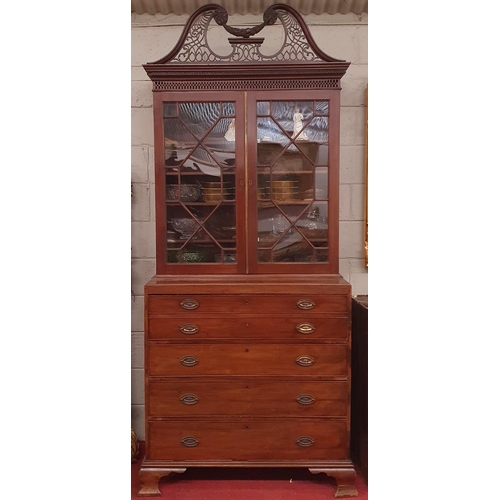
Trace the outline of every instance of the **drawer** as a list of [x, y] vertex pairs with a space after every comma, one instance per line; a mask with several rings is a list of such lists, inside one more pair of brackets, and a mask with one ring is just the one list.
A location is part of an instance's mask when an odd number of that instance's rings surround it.
[[191, 421], [183, 420], [150, 421], [148, 425], [148, 459], [180, 461], [205, 460], [245, 461], [252, 460], [264, 461], [269, 460], [341, 460], [347, 458], [349, 440], [346, 422], [326, 419], [274, 419], [227, 421]]
[[347, 313], [349, 296], [344, 295], [306, 295], [302, 296], [294, 295], [148, 295], [148, 313], [184, 313], [188, 311], [203, 313], [225, 313], [282, 314], [296, 313], [300, 311], [308, 311], [316, 313], [342, 312]]
[[149, 354], [149, 372], [150, 376], [237, 375], [326, 376], [347, 375], [347, 345], [323, 344], [212, 344], [207, 345], [197, 344], [150, 344], [148, 348]]
[[169, 416], [233, 415], [278, 416], [346, 416], [348, 409], [348, 381], [265, 381], [257, 380], [207, 381], [180, 378], [174, 381], [151, 380], [148, 388], [149, 414], [156, 417]]
[[167, 339], [178, 340], [201, 339], [225, 339], [232, 338], [297, 340], [326, 339], [347, 339], [351, 327], [347, 317], [343, 318], [314, 315], [305, 313], [301, 315], [289, 316], [262, 316], [250, 315], [209, 317], [200, 315], [175, 315], [149, 318], [149, 339], [154, 340]]

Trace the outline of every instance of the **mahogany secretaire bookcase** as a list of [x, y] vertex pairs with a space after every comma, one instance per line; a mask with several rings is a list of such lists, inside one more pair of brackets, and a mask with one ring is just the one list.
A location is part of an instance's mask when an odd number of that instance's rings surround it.
[[[146, 451], [140, 472], [141, 496], [159, 495], [158, 482], [162, 476], [185, 471], [187, 467], [304, 467], [315, 473], [326, 473], [337, 480], [336, 497], [356, 496], [355, 473], [349, 454], [350, 429], [351, 287], [339, 274], [339, 163], [340, 81], [350, 63], [327, 56], [317, 46], [300, 14], [287, 5], [277, 4], [267, 8], [261, 25], [245, 29], [230, 27], [226, 10], [214, 4], [201, 7], [190, 17], [176, 46], [166, 57], [143, 66], [153, 84], [156, 228], [156, 275], [145, 285], [145, 367]], [[274, 54], [265, 55], [261, 49], [264, 38], [255, 36], [272, 24], [281, 27], [283, 43]], [[211, 28], [226, 29], [231, 35], [225, 48], [212, 49], [209, 36]]]

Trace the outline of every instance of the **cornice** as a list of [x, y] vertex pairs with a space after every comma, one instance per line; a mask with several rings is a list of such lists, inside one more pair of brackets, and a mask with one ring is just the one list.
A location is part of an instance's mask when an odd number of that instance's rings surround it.
[[[248, 81], [248, 88], [288, 88], [285, 83], [283, 87], [277, 87], [272, 80], [293, 80], [297, 82], [309, 82], [306, 88], [313, 88], [310, 82], [318, 81], [318, 88], [324, 88], [324, 81], [336, 81], [342, 78], [351, 63], [329, 56], [318, 47], [301, 15], [288, 5], [276, 4], [268, 8], [264, 14], [264, 22], [253, 28], [243, 30], [229, 26], [227, 12], [220, 5], [210, 4], [200, 8], [190, 17], [176, 45], [167, 55], [156, 61], [148, 63], [143, 66], [150, 79], [154, 82], [172, 82], [172, 86], [164, 85], [163, 88], [200, 88], [201, 82], [207, 82], [207, 88], [214, 88], [218, 82], [241, 81]], [[259, 50], [264, 38], [252, 36], [263, 31], [266, 25], [280, 23], [284, 32], [284, 42], [274, 55], [264, 55]], [[213, 51], [208, 42], [207, 35], [211, 22], [222, 26], [237, 37], [228, 39], [233, 51], [228, 55], [220, 55]], [[232, 88], [244, 88], [241, 83], [236, 83]], [[269, 82], [265, 86], [258, 82]], [[223, 88], [232, 87], [225, 84]]]

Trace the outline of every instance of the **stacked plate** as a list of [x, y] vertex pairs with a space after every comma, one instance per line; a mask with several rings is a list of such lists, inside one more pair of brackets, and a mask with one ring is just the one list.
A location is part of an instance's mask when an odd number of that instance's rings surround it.
[[298, 181], [288, 180], [279, 180], [271, 182], [271, 190], [272, 198], [277, 201], [286, 201], [293, 200], [297, 198], [298, 190]]
[[234, 187], [231, 187], [231, 183], [227, 182], [204, 182], [202, 188], [203, 200], [207, 203], [217, 203], [223, 200], [230, 200], [234, 199]]

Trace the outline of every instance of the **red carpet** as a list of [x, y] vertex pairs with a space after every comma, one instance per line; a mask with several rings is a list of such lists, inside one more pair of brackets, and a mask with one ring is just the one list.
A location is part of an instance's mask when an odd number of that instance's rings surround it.
[[[336, 485], [334, 479], [322, 474], [312, 474], [306, 469], [270, 469], [264, 468], [254, 469], [188, 468], [184, 474], [173, 474], [160, 480], [159, 486], [162, 496], [153, 498], [163, 498], [167, 500], [332, 500]], [[138, 474], [145, 444], [141, 442], [141, 454], [138, 461], [132, 464], [132, 500], [145, 499], [136, 495], [139, 489]], [[358, 471], [356, 486], [359, 494], [357, 500], [367, 500], [368, 496], [367, 485]]]

